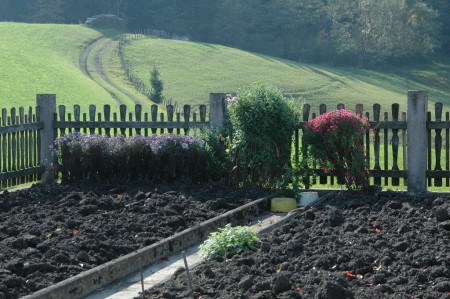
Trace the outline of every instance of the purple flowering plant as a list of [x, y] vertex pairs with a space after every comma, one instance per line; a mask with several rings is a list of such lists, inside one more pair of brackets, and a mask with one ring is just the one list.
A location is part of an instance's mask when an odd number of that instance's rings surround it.
[[321, 115], [305, 124], [305, 141], [308, 146], [308, 152], [313, 158], [317, 160], [322, 169], [325, 173], [331, 172], [338, 177], [338, 183], [345, 184], [348, 189], [358, 189], [367, 187], [369, 174], [366, 164], [364, 150], [364, 135], [370, 127], [367, 118], [363, 118], [345, 109], [335, 110]]
[[192, 136], [167, 134], [144, 137], [139, 135], [128, 137], [121, 136], [111, 137], [95, 134], [89, 135], [76, 133], [58, 137], [55, 142], [57, 163], [63, 182], [72, 181], [81, 181], [94, 178], [98, 180], [109, 180], [113, 179], [126, 180], [136, 179], [147, 180], [165, 180], [184, 179], [188, 178], [196, 182], [207, 180], [207, 170], [204, 162], [205, 158], [204, 142], [200, 138]]

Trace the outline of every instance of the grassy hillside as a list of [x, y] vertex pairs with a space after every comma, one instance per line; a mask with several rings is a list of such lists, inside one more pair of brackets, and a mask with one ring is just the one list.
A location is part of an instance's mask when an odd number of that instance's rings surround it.
[[[133, 41], [127, 45], [126, 56], [135, 73], [145, 82], [149, 82], [151, 69], [155, 63], [165, 84], [165, 96], [181, 104], [207, 104], [209, 92], [233, 92], [246, 85], [259, 81], [282, 88], [284, 92], [316, 107], [321, 103], [328, 103], [330, 108], [342, 101], [350, 108], [361, 101], [367, 107], [377, 102], [387, 107], [394, 102], [399, 102], [402, 106], [401, 110], [406, 109], [406, 90], [411, 89], [424, 89], [430, 91], [430, 106], [436, 101], [441, 101], [450, 106], [450, 60], [443, 58], [433, 63], [385, 69], [379, 71], [354, 68], [340, 68], [298, 63], [217, 45], [158, 39], [144, 39]], [[34, 106], [36, 93], [57, 93], [58, 104], [87, 106], [93, 102], [98, 105], [124, 103], [128, 104], [135, 103], [150, 104], [144, 96], [136, 92], [124, 76], [117, 53], [117, 35], [105, 32], [106, 39], [93, 47], [86, 57], [87, 69], [91, 74], [92, 80], [80, 69], [80, 56], [90, 43], [103, 36], [100, 32], [78, 25], [0, 23], [0, 107]], [[96, 59], [98, 53], [102, 53], [103, 70], [99, 74]]]
[[83, 104], [101, 101], [107, 103], [115, 103], [108, 93], [87, 77], [79, 69], [79, 57], [82, 50], [89, 42], [101, 36], [99, 32], [77, 25], [30, 24], [10, 23], [0, 23], [0, 108], [15, 106], [26, 106], [35, 104], [35, 94], [40, 93], [57, 93], [58, 104]]
[[328, 67], [294, 62], [243, 51], [218, 45], [159, 39], [144, 39], [131, 42], [127, 47], [126, 54], [132, 68], [145, 82], [149, 82], [150, 74], [149, 70], [155, 64], [161, 72], [161, 77], [165, 84], [165, 96], [173, 99], [181, 104], [187, 103], [194, 104], [206, 103], [209, 92], [227, 92], [236, 90], [255, 81], [259, 81], [282, 88], [286, 94], [291, 94], [314, 106], [324, 103], [334, 106], [341, 101], [351, 108], [357, 103], [364, 103], [366, 107], [376, 102], [386, 107], [397, 101], [406, 108], [406, 91], [412, 89], [424, 89], [429, 91], [430, 105], [436, 101], [441, 101], [450, 105], [450, 61], [444, 60], [431, 64], [417, 65], [380, 71], [351, 68]]

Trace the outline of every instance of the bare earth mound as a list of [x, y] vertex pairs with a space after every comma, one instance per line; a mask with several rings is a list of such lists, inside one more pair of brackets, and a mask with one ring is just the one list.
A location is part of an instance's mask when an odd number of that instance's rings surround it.
[[229, 298], [235, 299], [244, 298], [261, 299], [281, 298], [288, 299], [297, 298], [340, 299], [353, 298], [450, 299], [450, 197], [431, 194], [420, 196], [408, 196], [403, 193], [385, 192], [376, 197], [342, 191], [320, 207], [297, 213], [288, 223], [261, 238], [262, 242], [257, 250], [245, 252], [226, 259], [220, 258], [206, 262], [193, 270], [194, 292], [189, 294], [185, 273], [179, 274], [172, 280], [157, 288], [146, 291], [146, 298]]
[[38, 290], [151, 244], [255, 199], [262, 197], [262, 193], [257, 189], [233, 190], [219, 184], [209, 184], [200, 186], [173, 185], [97, 185], [76, 187], [55, 185], [51, 186], [36, 185], [28, 189], [10, 193], [6, 191], [0, 195], [0, 298], [14, 299]]

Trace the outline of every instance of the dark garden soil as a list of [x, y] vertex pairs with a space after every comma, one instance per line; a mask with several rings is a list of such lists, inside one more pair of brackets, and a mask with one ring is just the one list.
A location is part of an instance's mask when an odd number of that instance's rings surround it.
[[62, 186], [58, 185], [50, 186], [37, 185], [24, 190], [0, 194], [0, 299], [6, 298], [13, 299], [33, 292], [102, 264], [120, 256], [146, 246], [241, 205], [263, 196], [262, 192], [256, 189], [232, 190], [219, 184], [210, 184], [199, 186], [173, 184], [140, 186], [122, 185]]
[[191, 271], [194, 283], [192, 295], [187, 291], [186, 272], [177, 271], [172, 280], [154, 289], [146, 291], [146, 298], [228, 298], [232, 299], [247, 298], [289, 298], [339, 299], [350, 298], [450, 299], [450, 197], [434, 194], [412, 197], [403, 193], [385, 192], [376, 197], [352, 193], [341, 192], [321, 206], [297, 213], [290, 222], [261, 237], [261, 243], [257, 249], [223, 259], [219, 258], [203, 263]]

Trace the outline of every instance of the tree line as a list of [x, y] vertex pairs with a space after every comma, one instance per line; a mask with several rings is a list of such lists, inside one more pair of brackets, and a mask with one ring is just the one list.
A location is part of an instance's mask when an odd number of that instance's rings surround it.
[[221, 44], [298, 61], [338, 64], [371, 65], [382, 63], [398, 63], [430, 56], [437, 52], [450, 51], [450, 2], [445, 0], [252, 0], [0, 0], [0, 20], [41, 23], [83, 23], [87, 18], [97, 14], [114, 14], [124, 18], [130, 31], [149, 29], [159, 29], [187, 36], [196, 41]]

